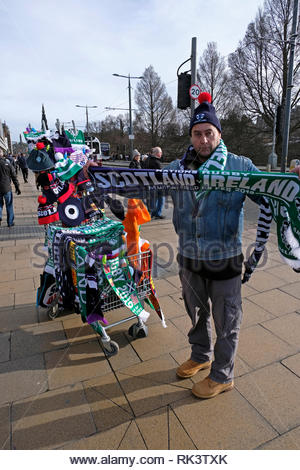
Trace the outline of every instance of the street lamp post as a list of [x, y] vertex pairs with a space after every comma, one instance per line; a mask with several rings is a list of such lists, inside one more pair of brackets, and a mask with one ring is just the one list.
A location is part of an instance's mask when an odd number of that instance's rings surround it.
[[[89, 132], [89, 124], [88, 109], [91, 108], [95, 108], [99, 107], [95, 105], [91, 106], [86, 105], [84, 106], [80, 105], [76, 105], [76, 107], [82, 107], [86, 109], [86, 126], [88, 139], [90, 135]], [[92, 139], [91, 140], [91, 148], [93, 148]]]
[[126, 78], [128, 79], [129, 101], [129, 130], [130, 150], [130, 160], [132, 160], [133, 156], [133, 142], [134, 138], [132, 124], [132, 115], [131, 96], [131, 79], [143, 79], [143, 76], [138, 76], [140, 77], [134, 76], [130, 76], [130, 74], [126, 75], [122, 75], [114, 73], [112, 75], [117, 77]]

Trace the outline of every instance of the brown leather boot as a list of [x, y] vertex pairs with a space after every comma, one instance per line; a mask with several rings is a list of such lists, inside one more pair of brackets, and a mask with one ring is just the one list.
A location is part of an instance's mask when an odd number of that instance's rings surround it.
[[211, 361], [208, 361], [204, 363], [199, 363], [189, 359], [179, 366], [176, 371], [177, 376], [181, 378], [188, 378], [194, 376], [197, 372], [201, 370], [208, 369], [211, 365]]
[[208, 398], [212, 398], [216, 396], [221, 393], [231, 390], [234, 388], [234, 383], [233, 381], [229, 383], [224, 384], [220, 383], [214, 381], [208, 377], [205, 378], [205, 379], [193, 385], [192, 392], [196, 397], [205, 399]]

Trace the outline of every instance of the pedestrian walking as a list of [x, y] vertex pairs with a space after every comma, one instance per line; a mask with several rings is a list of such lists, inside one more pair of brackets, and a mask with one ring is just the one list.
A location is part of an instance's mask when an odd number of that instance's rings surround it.
[[7, 223], [8, 227], [14, 226], [14, 220], [13, 197], [11, 185], [11, 181], [13, 181], [16, 191], [17, 195], [21, 194], [17, 177], [13, 167], [5, 157], [2, 150], [0, 148], [0, 224], [1, 226], [3, 207], [5, 201], [7, 217]]
[[133, 160], [130, 162], [129, 167], [130, 168], [140, 169], [141, 168], [141, 164], [140, 162], [141, 156], [138, 150], [136, 148], [133, 152]]
[[[165, 199], [162, 192], [158, 190], [149, 194], [147, 205], [149, 210], [151, 214], [151, 219], [165, 219], [165, 217], [162, 213], [163, 208]], [[161, 147], [153, 147], [150, 155], [143, 163], [143, 168], [152, 169], [161, 169], [161, 158], [163, 153]]]
[[23, 153], [21, 153], [18, 157], [17, 161], [18, 165], [21, 170], [23, 177], [24, 183], [27, 183], [28, 181], [28, 168], [26, 159]]

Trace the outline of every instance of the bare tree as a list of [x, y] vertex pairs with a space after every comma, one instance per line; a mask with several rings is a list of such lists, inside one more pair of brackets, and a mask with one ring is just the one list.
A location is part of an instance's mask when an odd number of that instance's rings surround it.
[[173, 110], [173, 106], [171, 97], [167, 93], [165, 86], [151, 64], [143, 73], [143, 80], [140, 80], [137, 85], [135, 95], [135, 99], [138, 109], [136, 117], [137, 125], [147, 131], [151, 136], [151, 145], [153, 146], [157, 145], [164, 131], [164, 126], [167, 125], [171, 118]]
[[[284, 108], [287, 86], [288, 61], [290, 48], [289, 40], [291, 31], [292, 19], [292, 0], [265, 0], [263, 9], [259, 9], [255, 20], [249, 24], [244, 38], [235, 52], [229, 56], [229, 66], [231, 70], [231, 87], [240, 99], [244, 111], [253, 119], [260, 118], [267, 129], [271, 129], [273, 125], [275, 112], [279, 105]], [[299, 82], [300, 78], [299, 61], [294, 70], [294, 83], [292, 107], [296, 106], [300, 99]], [[281, 151], [282, 134], [277, 132], [276, 152], [280, 155]], [[299, 46], [296, 51], [296, 64], [299, 59]], [[300, 121], [294, 123], [294, 127], [300, 126]]]
[[202, 91], [206, 91], [210, 93], [212, 97], [212, 101], [217, 112], [221, 116], [228, 112], [229, 97], [228, 92], [228, 79], [229, 81], [226, 62], [217, 50], [217, 44], [214, 42], [209, 42], [205, 50], [199, 60], [199, 65], [197, 77], [199, 83]]

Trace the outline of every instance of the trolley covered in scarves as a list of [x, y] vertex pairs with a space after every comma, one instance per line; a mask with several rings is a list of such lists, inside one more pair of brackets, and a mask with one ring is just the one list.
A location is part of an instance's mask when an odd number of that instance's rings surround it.
[[[57, 225], [48, 225], [46, 232], [46, 243], [48, 251], [48, 257], [37, 294], [37, 305], [48, 309], [48, 316], [53, 319], [66, 308], [71, 309], [80, 314], [83, 322], [88, 324], [100, 335], [102, 346], [108, 356], [116, 354], [119, 348], [117, 343], [109, 337], [107, 330], [112, 327], [128, 321], [135, 321], [129, 328], [128, 333], [134, 338], [147, 336], [148, 332], [146, 324], [149, 313], [144, 309], [143, 302], [155, 309], [165, 327], [164, 317], [159, 305], [151, 275], [152, 261], [152, 254], [148, 241], [141, 241], [139, 253], [128, 255], [123, 224], [104, 216], [93, 223], [67, 229]], [[114, 323], [109, 324], [109, 312], [125, 305], [132, 314]]]
[[[24, 134], [31, 151], [27, 160], [28, 167], [35, 173], [37, 187], [41, 187], [42, 193], [38, 198], [38, 223], [46, 226], [46, 243], [48, 251], [48, 257], [37, 294], [37, 306], [46, 308], [50, 318], [55, 318], [61, 311], [70, 310], [80, 314], [83, 322], [89, 324], [100, 335], [103, 347], [108, 356], [118, 353], [118, 344], [112, 341], [107, 333], [108, 328], [130, 320], [136, 320], [129, 328], [129, 334], [134, 337], [142, 337], [147, 335], [146, 321], [149, 314], [144, 308], [144, 301], [157, 312], [165, 326], [164, 318], [155, 291], [151, 275], [152, 257], [149, 243], [140, 239], [138, 226], [150, 220], [149, 214], [142, 201], [131, 199], [125, 215], [125, 209], [121, 202], [103, 193], [96, 194], [89, 176], [90, 167], [99, 165], [92, 161], [92, 152], [84, 142], [84, 136], [79, 142], [77, 137], [62, 131], [37, 131], [29, 127]], [[109, 311], [125, 305], [131, 313], [129, 317], [109, 325]], [[103, 209], [106, 203], [119, 221], [115, 221], [105, 216]]]

